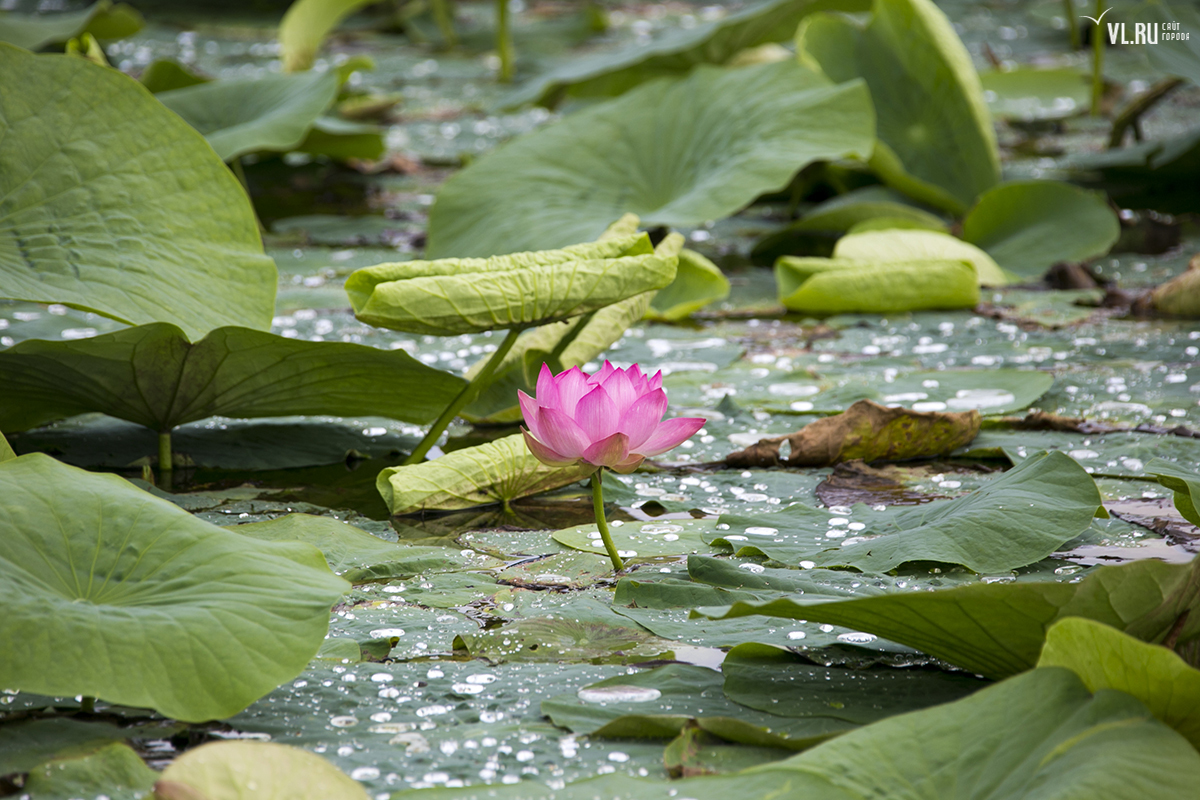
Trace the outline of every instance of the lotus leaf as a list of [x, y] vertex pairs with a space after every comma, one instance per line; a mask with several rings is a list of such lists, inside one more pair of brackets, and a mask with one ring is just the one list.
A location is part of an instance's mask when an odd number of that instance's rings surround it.
[[377, 160], [387, 151], [380, 126], [369, 123], [349, 121], [337, 117], [321, 116], [316, 119], [304, 139], [295, 149], [300, 152], [316, 155], [323, 155], [340, 160], [360, 159]]
[[165, 433], [180, 424], [213, 416], [260, 417], [323, 413], [382, 416], [413, 422], [429, 422], [466, 383], [460, 378], [427, 366], [402, 351], [384, 351], [362, 345], [297, 340], [242, 328], [221, 328], [192, 345], [178, 327], [158, 322], [77, 341], [27, 340], [0, 352], [0, 381], [11, 392], [0, 414], [0, 429], [20, 430], [69, 415], [97, 411]]
[[29, 772], [40, 764], [84, 753], [94, 752], [112, 743], [150, 734], [146, 727], [136, 725], [120, 727], [102, 722], [86, 722], [65, 715], [50, 718], [18, 720], [8, 719], [0, 727], [0, 775]]
[[[716, 522], [711, 519], [689, 519], [642, 522], [625, 522], [621, 526], [612, 528], [611, 537], [624, 558], [648, 558], [660, 556], [716, 552], [711, 550], [700, 532], [711, 532]], [[594, 523], [556, 531], [553, 535], [554, 540], [568, 547], [597, 554], [607, 553]]]
[[[894, 261], [810, 258], [783, 256], [775, 264], [775, 274], [781, 303], [789, 310], [818, 315], [856, 312], [863, 313], [885, 313], [937, 309], [974, 308], [979, 302], [979, 283], [975, 266], [967, 260], [934, 260]], [[855, 238], [877, 234], [854, 234]], [[881, 235], [895, 235], [889, 231]]]
[[168, 766], [155, 788], [156, 796], [160, 800], [312, 800], [368, 800], [369, 796], [361, 784], [343, 773], [323, 758], [304, 749], [269, 742], [226, 741], [210, 743], [186, 752]]
[[931, 0], [875, 0], [873, 15], [864, 29], [846, 18], [825, 14], [809, 16], [797, 31], [797, 49], [801, 62], [818, 66], [833, 80], [840, 82], [862, 77], [869, 87], [878, 119], [878, 145], [871, 162], [886, 182], [918, 199], [962, 214], [978, 195], [991, 187], [999, 180], [999, 158], [995, 136], [981, 86], [970, 57], [948, 19]]
[[152, 708], [167, 716], [194, 722], [230, 716], [300, 672], [318, 649], [328, 627], [328, 609], [349, 586], [330, 572], [318, 550], [302, 543], [260, 542], [215, 527], [115, 476], [95, 474], [61, 464], [42, 454], [31, 454], [0, 464], [0, 530], [0, 601], [6, 612], [0, 620], [0, 684], [45, 695], [91, 695], [113, 703]]
[[838, 241], [833, 252], [833, 258], [860, 261], [869, 261], [876, 264], [912, 261], [967, 261], [974, 265], [978, 283], [984, 286], [1002, 286], [1009, 281], [1004, 272], [991, 256], [976, 246], [944, 233], [925, 230], [885, 230], [849, 234]]
[[1188, 212], [1195, 208], [1195, 187], [1200, 177], [1200, 129], [1194, 129], [1163, 139], [1151, 139], [1128, 147], [1072, 156], [1065, 161], [1073, 181], [1104, 189], [1114, 202], [1125, 208], [1150, 208], [1173, 213]]
[[1188, 38], [1166, 40], [1144, 49], [1152, 65], [1161, 72], [1187, 79], [1194, 84], [1200, 84], [1200, 39], [1194, 38], [1200, 30], [1200, 14], [1194, 6], [1183, 3], [1168, 4], [1162, 0], [1151, 0], [1136, 7], [1133, 16], [1139, 22], [1159, 25], [1161, 30], [1165, 31], [1164, 23], [1177, 23], [1180, 30], [1191, 34]]
[[1151, 301], [1155, 309], [1164, 314], [1187, 318], [1200, 318], [1200, 259], [1194, 258], [1188, 270], [1155, 288], [1151, 294]]
[[[619, 664], [634, 663], [672, 656], [671, 643], [656, 638], [631, 621], [623, 626], [598, 621], [552, 618], [532, 618], [519, 620], [511, 624], [470, 634], [461, 634], [455, 638], [454, 649], [465, 650], [473, 658], [485, 658], [493, 662], [554, 662], [571, 661], [598, 664], [614, 663]], [[626, 622], [615, 615], [614, 620]]]
[[482, 256], [527, 249], [556, 247], [597, 237], [615, 216], [628, 212], [638, 214], [646, 225], [689, 226], [730, 215], [764, 193], [784, 188], [799, 169], [816, 160], [869, 155], [873, 140], [873, 115], [865, 87], [859, 81], [836, 87], [820, 75], [789, 62], [727, 70], [701, 66], [683, 80], [660, 79], [637, 88], [612, 101], [581, 110], [562, 121], [516, 139], [451, 177], [442, 187], [430, 216], [428, 251], [432, 256]]
[[980, 74], [985, 99], [993, 115], [1002, 118], [1020, 120], [1059, 120], [1082, 113], [1088, 108], [1090, 89], [1087, 77], [1074, 68], [1053, 68], [1017, 67], [1010, 70], [990, 70]]
[[111, 743], [92, 752], [77, 753], [45, 763], [30, 771], [23, 787], [23, 792], [40, 800], [70, 800], [84, 797], [117, 796], [146, 797], [160, 774], [148, 767], [134, 750], [124, 743]]
[[16, 458], [16, 455], [12, 448], [1, 432], [0, 434], [0, 463]]
[[[191, 337], [226, 324], [267, 329], [272, 316], [277, 277], [272, 261], [264, 255], [253, 211], [242, 187], [200, 136], [131, 78], [78, 57], [38, 56], [0, 43], [0, 74], [24, 76], [0, 96], [0, 134], [4, 139], [0, 169], [0, 297], [61, 304], [95, 311], [133, 325], [164, 320], [178, 325]], [[81, 118], [79, 108], [92, 109]]]
[[1200, 619], [1196, 619], [1200, 602], [1200, 561], [1172, 565], [1150, 559], [1100, 568], [1076, 583], [1045, 582], [983, 583], [935, 591], [895, 593], [857, 599], [832, 601], [812, 600], [800, 596], [758, 604], [736, 603], [727, 610], [712, 610], [710, 615], [720, 618], [758, 614], [842, 625], [917, 648], [977, 674], [997, 679], [1030, 669], [1037, 663], [1049, 625], [1065, 617], [1082, 617], [1103, 623], [1147, 642], [1160, 641], [1176, 624], [1181, 613], [1191, 609], [1190, 622], [1180, 631], [1179, 642], [1188, 642], [1200, 635]]
[[513, 500], [566, 485], [584, 479], [593, 468], [583, 465], [567, 468], [546, 467], [527, 450], [522, 434], [516, 434], [482, 445], [455, 451], [429, 462], [385, 469], [378, 476], [377, 487], [394, 516], [421, 511], [452, 510], [499, 502], [506, 506]]
[[208, 83], [210, 79], [192, 71], [178, 62], [170, 59], [160, 59], [153, 62], [143, 70], [139, 80], [149, 91], [156, 94], [168, 91]]
[[330, 71], [322, 73], [312, 72], [298, 75], [273, 74], [258, 78], [242, 78], [214, 81], [162, 92], [156, 95], [162, 103], [203, 134], [220, 157], [226, 162], [256, 151], [285, 152], [299, 148], [317, 120], [336, 98], [338, 81], [336, 73]]
[[310, 69], [321, 46], [325, 39], [345, 17], [357, 10], [378, 0], [297, 0], [289, 6], [280, 25], [279, 36], [284, 68], [289, 72]]
[[346, 280], [346, 289], [357, 317], [370, 324], [414, 333], [442, 335], [528, 327], [568, 319], [668, 285], [675, 276], [676, 258], [657, 256], [644, 233], [625, 237], [576, 245], [562, 249], [482, 258], [398, 262], [359, 269]]
[[725, 64], [746, 50], [790, 38], [804, 15], [825, 9], [852, 12], [870, 10], [870, 0], [769, 0], [747, 6], [715, 20], [701, 23], [690, 29], [677, 29], [646, 45], [640, 44], [617, 52], [573, 59], [561, 67], [545, 73], [519, 87], [503, 100], [508, 108], [531, 102], [549, 107], [557, 106], [564, 98], [607, 97], [619, 95], [650, 79], [685, 74], [699, 64]]
[[1052, 265], [1059, 262], [1082, 262], [1106, 254], [1120, 235], [1120, 222], [1103, 194], [1084, 190], [1065, 183], [1039, 180], [1007, 183], [993, 188], [982, 195], [963, 221], [963, 238], [985, 251], [1004, 269], [1025, 279], [1037, 279]]
[[1145, 469], [1147, 473], [1155, 476], [1160, 484], [1174, 492], [1174, 504], [1179, 513], [1192, 524], [1200, 526], [1200, 475], [1160, 458], [1155, 458], [1146, 464]]
[[679, 254], [676, 276], [672, 283], [654, 295], [648, 315], [651, 319], [667, 321], [679, 321], [711, 304], [728, 296], [730, 289], [730, 283], [718, 266], [704, 256], [692, 250], [682, 249]]
[[1177, 731], [1200, 750], [1200, 673], [1168, 648], [1138, 640], [1112, 627], [1080, 617], [1072, 617], [1058, 621], [1048, 629], [1038, 665], [1064, 667], [1075, 672], [1090, 692], [1113, 689], [1132, 695], [1145, 704], [1156, 717]]
[[12, 12], [0, 12], [0, 41], [26, 49], [36, 51], [49, 44], [64, 42], [88, 33], [101, 40], [126, 38], [138, 32], [143, 26], [142, 17], [134, 8], [124, 3], [113, 4], [110, 0], [100, 0], [87, 8], [77, 11], [46, 14], [28, 14]]

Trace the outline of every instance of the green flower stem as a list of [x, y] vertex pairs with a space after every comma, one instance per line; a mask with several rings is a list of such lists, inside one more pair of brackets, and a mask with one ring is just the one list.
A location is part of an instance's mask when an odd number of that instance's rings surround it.
[[506, 337], [481, 370], [471, 380], [435, 421], [423, 439], [403, 463], [405, 465], [420, 463], [439, 438], [442, 433], [463, 408], [470, 404], [488, 384], [492, 376], [514, 344], [521, 331], [516, 327], [507, 332]]
[[514, 47], [512, 39], [509, 8], [508, 0], [496, 0], [497, 16], [496, 43], [501, 65], [499, 75], [500, 82], [507, 83], [512, 81], [514, 74]]
[[1074, 0], [1063, 0], [1064, 7], [1064, 11], [1067, 21], [1069, 33], [1071, 49], [1075, 51], [1080, 49], [1082, 45], [1079, 18], [1074, 4]]
[[603, 468], [599, 468], [591, 477], [591, 482], [595, 520], [606, 550], [616, 571], [624, 570], [624, 564], [612, 539], [605, 515], [602, 490]]
[[457, 46], [458, 38], [454, 26], [451, 0], [431, 0], [431, 8], [433, 17], [446, 46], [452, 48]]
[[[1090, 112], [1092, 116], [1099, 116], [1103, 89], [1104, 34], [1102, 25], [1097, 24], [1093, 26], [1092, 36], [1093, 60], [1092, 69], [1092, 91]], [[1098, 19], [1104, 12], [1104, 0], [1097, 0], [1095, 14]]]
[[555, 371], [561, 371], [562, 367], [559, 361], [563, 353], [567, 348], [573, 342], [597, 313], [593, 311], [580, 316], [574, 324], [555, 345], [551, 353], [547, 356], [546, 361]]

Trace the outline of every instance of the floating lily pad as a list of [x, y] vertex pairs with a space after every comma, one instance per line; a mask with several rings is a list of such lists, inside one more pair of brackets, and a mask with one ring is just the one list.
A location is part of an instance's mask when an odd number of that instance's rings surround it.
[[23, 791], [33, 797], [49, 800], [69, 800], [73, 798], [106, 796], [118, 799], [144, 797], [150, 793], [160, 774], [146, 765], [138, 754], [125, 743], [111, 743], [93, 752], [57, 759], [41, 765], [30, 771], [25, 780]]
[[0, 652], [0, 671], [9, 687], [50, 695], [91, 695], [114, 703], [153, 708], [168, 716], [195, 722], [228, 716], [297, 674], [316, 651], [327, 629], [327, 611], [348, 585], [330, 572], [319, 552], [307, 544], [256, 542], [210, 525], [114, 476], [91, 474], [35, 453], [0, 464], [0, 491], [7, 500], [0, 512], [0, 524], [8, 534], [0, 544], [0, 594], [7, 612], [0, 623], [0, 634], [10, 645]]
[[163, 800], [192, 800], [197, 797], [213, 800], [367, 800], [368, 796], [362, 785], [343, 773], [323, 758], [300, 748], [266, 742], [227, 741], [210, 743], [188, 751], [175, 760], [162, 774], [155, 793]]
[[588, 622], [571, 619], [533, 618], [473, 634], [461, 634], [454, 640], [455, 649], [465, 650], [472, 658], [484, 658], [494, 662], [520, 661], [525, 662], [545, 662], [568, 661], [598, 664], [627, 664], [672, 657], [671, 643], [658, 639], [636, 625], [621, 627], [599, 622]]
[[[624, 522], [620, 527], [614, 527], [610, 522], [610, 531], [613, 540], [623, 558], [645, 558], [715, 552], [705, 541], [702, 535], [714, 530], [716, 521], [711, 519], [678, 519]], [[593, 523], [557, 531], [553, 535], [554, 540], [568, 547], [597, 554], [606, 554], [597, 526]]]
[[[193, 338], [225, 324], [268, 329], [273, 311], [277, 277], [273, 262], [263, 254], [254, 214], [244, 189], [203, 139], [131, 78], [81, 58], [34, 54], [0, 43], [0, 74], [24, 76], [0, 98], [0, 130], [4, 131], [4, 157], [0, 183], [0, 296], [43, 303], [59, 303], [94, 311], [129, 324], [172, 322]], [[92, 109], [81, 118], [79, 108]]]
[[1043, 68], [1019, 66], [1009, 70], [989, 70], [980, 74], [984, 98], [992, 114], [998, 118], [1025, 121], [1060, 120], [1083, 113], [1088, 108], [1090, 89], [1088, 78], [1075, 68]]
[[430, 216], [428, 252], [433, 256], [476, 256], [562, 246], [596, 238], [615, 217], [627, 212], [638, 214], [646, 225], [690, 226], [732, 214], [763, 193], [783, 188], [797, 171], [814, 160], [868, 155], [872, 146], [872, 115], [866, 89], [859, 81], [836, 87], [814, 72], [787, 62], [729, 70], [701, 66], [683, 80], [660, 80], [641, 86], [610, 102], [579, 111], [560, 122], [516, 139], [451, 177], [442, 187]]

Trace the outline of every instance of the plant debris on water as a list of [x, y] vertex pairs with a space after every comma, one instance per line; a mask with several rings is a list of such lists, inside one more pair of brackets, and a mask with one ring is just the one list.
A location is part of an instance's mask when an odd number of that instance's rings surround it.
[[1200, 15], [1188, 1], [783, 0], [628, 2], [621, 0], [273, 0], [201, 3], [0, 1], [0, 797], [108, 800], [695, 798], [1187, 798], [1200, 782]]

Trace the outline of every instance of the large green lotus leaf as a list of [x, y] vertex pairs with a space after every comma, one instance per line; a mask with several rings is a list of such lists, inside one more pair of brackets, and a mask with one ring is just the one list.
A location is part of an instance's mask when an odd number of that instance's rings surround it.
[[226, 528], [239, 534], [266, 541], [297, 541], [309, 543], [320, 549], [332, 570], [353, 583], [411, 577], [418, 574], [458, 569], [464, 566], [464, 560], [456, 551], [441, 547], [420, 547], [389, 542], [349, 524], [333, 518], [301, 514], [291, 514], [273, 520], [232, 526]]
[[488, 258], [448, 259], [381, 264], [355, 271], [347, 280], [346, 289], [357, 317], [370, 324], [413, 333], [447, 335], [532, 326], [566, 320], [668, 285], [675, 278], [676, 258], [656, 255], [645, 233], [576, 245], [558, 250], [516, 253]]
[[566, 97], [615, 97], [650, 79], [684, 74], [699, 64], [725, 64], [744, 50], [791, 37], [801, 19], [807, 14], [826, 9], [853, 12], [869, 11], [870, 0], [768, 0], [753, 4], [715, 20], [673, 30], [647, 45], [640, 44], [615, 52], [573, 58], [562, 66], [542, 74], [516, 89], [502, 101], [507, 108], [530, 102], [553, 108]]
[[1145, 472], [1155, 476], [1160, 484], [1174, 492], [1174, 504], [1179, 513], [1194, 525], [1200, 525], [1200, 474], [1184, 469], [1173, 463], [1157, 457], [1146, 464]]
[[570, 484], [586, 477], [595, 469], [587, 465], [559, 468], [545, 466], [530, 453], [521, 434], [516, 434], [481, 445], [454, 451], [432, 461], [384, 469], [377, 477], [377, 487], [394, 516], [422, 511], [452, 510], [499, 502], [506, 506], [513, 500]]
[[1032, 180], [1008, 183], [995, 187], [982, 195], [963, 221], [963, 238], [986, 252], [1004, 269], [1025, 279], [1037, 279], [1052, 265], [1059, 262], [1081, 262], [1106, 254], [1120, 235], [1120, 222], [1102, 193], [1092, 192], [1061, 182]]
[[1156, 717], [1173, 728], [1200, 750], [1200, 673], [1167, 647], [1143, 642], [1109, 626], [1086, 619], [1075, 617], [1061, 620], [1049, 628], [1038, 665], [1064, 667], [1076, 673], [1090, 692], [1097, 692], [1103, 689], [1114, 689], [1131, 695], [1143, 702]]
[[858, 724], [868, 724], [893, 715], [957, 700], [985, 687], [987, 683], [973, 676], [939, 670], [879, 668], [855, 669], [822, 667], [785, 649], [758, 644], [746, 644], [733, 648], [722, 663], [723, 691], [728, 698], [741, 705], [785, 717], [830, 717]]
[[54, 55], [40, 56], [0, 43], [0, 75], [22, 75], [0, 97], [0, 243], [0, 296], [37, 302], [60, 303], [97, 312], [131, 324], [165, 321], [178, 325], [192, 337], [225, 324], [268, 329], [273, 314], [277, 275], [272, 261], [264, 255], [253, 210], [243, 188], [197, 133], [165, 108], [135, 80], [85, 59]]
[[159, 800], [322, 800], [367, 800], [369, 796], [362, 785], [339, 770], [324, 758], [301, 748], [268, 742], [227, 741], [210, 743], [188, 751], [171, 763], [162, 775], [155, 792]]
[[806, 560], [827, 567], [851, 566], [866, 572], [884, 573], [905, 562], [930, 561], [963, 565], [978, 573], [1004, 572], [1039, 561], [1087, 529], [1097, 511], [1102, 510], [1100, 494], [1091, 476], [1069, 456], [1057, 451], [1036, 455], [967, 496], [906, 509], [894, 508], [878, 512], [857, 505], [848, 516], [797, 504], [780, 512], [749, 517], [726, 515], [720, 519], [733, 532], [710, 537], [711, 543], [731, 548], [739, 555], [763, 555], [792, 565]]
[[108, 797], [114, 800], [129, 800], [148, 796], [159, 776], [158, 772], [150, 768], [134, 750], [124, 743], [111, 743], [93, 752], [80, 754], [47, 762], [30, 771], [23, 787], [23, 793], [38, 800], [74, 800], [85, 797]]
[[75, 341], [28, 340], [0, 352], [0, 381], [9, 393], [0, 414], [0, 429], [19, 430], [68, 415], [97, 411], [164, 432], [179, 424], [212, 416], [263, 417], [314, 414], [384, 416], [416, 423], [431, 421], [466, 384], [461, 378], [426, 366], [402, 351], [385, 351], [351, 343], [302, 341], [244, 328], [221, 328], [192, 345], [178, 327], [158, 322]]
[[[629, 521], [610, 529], [611, 537], [624, 558], [645, 558], [662, 556], [720, 552], [709, 547], [702, 534], [712, 532], [717, 522], [712, 519]], [[596, 525], [592, 523], [564, 529], [553, 533], [554, 540], [565, 546], [578, 550], [603, 555], [606, 551]]]
[[981, 85], [970, 56], [946, 17], [931, 0], [876, 0], [873, 15], [864, 29], [845, 18], [825, 14], [808, 17], [797, 32], [797, 49], [802, 62], [816, 64], [837, 82], [859, 77], [868, 84], [877, 114], [878, 136], [882, 146], [871, 161], [885, 181], [922, 200], [960, 214], [980, 195], [999, 180], [999, 154]]
[[257, 542], [209, 524], [115, 476], [88, 473], [34, 453], [0, 464], [0, 530], [0, 603], [6, 610], [0, 622], [0, 685], [46, 695], [90, 695], [117, 704], [148, 707], [180, 720], [199, 721], [228, 717], [299, 673], [317, 650], [328, 628], [328, 609], [349, 586], [330, 572], [318, 550], [306, 544]]
[[798, 596], [762, 604], [735, 603], [730, 609], [710, 611], [717, 618], [757, 614], [841, 625], [914, 647], [978, 674], [1000, 679], [1035, 666], [1049, 626], [1064, 617], [1084, 617], [1114, 627], [1147, 642], [1160, 641], [1175, 625], [1179, 615], [1191, 608], [1190, 622], [1183, 627], [1179, 641], [1186, 642], [1200, 634], [1200, 620], [1195, 620], [1200, 599], [1200, 570], [1197, 563], [1171, 565], [1150, 559], [1117, 566], [1103, 566], [1076, 583], [1032, 582], [978, 584], [934, 591], [904, 592], [832, 602]]
[[720, 672], [703, 667], [681, 664], [675, 664], [647, 671], [613, 677], [580, 689], [578, 693], [556, 696], [542, 702], [541, 709], [555, 724], [580, 734], [626, 738], [668, 738], [676, 736], [690, 722], [725, 739], [754, 745], [801, 749], [830, 736], [855, 727], [855, 723], [834, 716], [784, 717], [744, 706], [730, 700], [723, 691], [725, 681]]
[[1043, 68], [1019, 66], [1010, 70], [990, 70], [979, 74], [985, 99], [992, 114], [997, 117], [1023, 121], [1064, 119], [1081, 113], [1087, 109], [1090, 95], [1089, 79], [1076, 68]]
[[289, 7], [280, 24], [279, 39], [284, 68], [289, 72], [309, 69], [325, 39], [347, 15], [377, 0], [296, 0]]
[[[1150, 0], [1137, 7], [1133, 15], [1136, 21], [1153, 25], [1157, 22], [1160, 42], [1143, 48], [1152, 65], [1159, 71], [1186, 79], [1195, 84], [1200, 84], [1200, 37], [1196, 36], [1200, 29], [1200, 13], [1194, 5], [1181, 2], [1169, 4], [1160, 0]], [[1179, 31], [1190, 34], [1186, 39], [1166, 39], [1166, 23], [1176, 23]]]
[[560, 246], [597, 237], [614, 218], [626, 212], [638, 214], [645, 225], [689, 226], [731, 215], [763, 193], [783, 189], [798, 170], [813, 161], [870, 154], [875, 121], [866, 89], [860, 81], [836, 87], [823, 77], [790, 61], [735, 69], [700, 67], [682, 80], [661, 79], [639, 87], [614, 100], [579, 111], [560, 122], [521, 137], [472, 164], [445, 183], [431, 212], [428, 249], [432, 256], [485, 256], [499, 253]]
[[77, 11], [46, 14], [42, 13], [30, 14], [7, 12], [0, 13], [0, 42], [9, 43], [28, 50], [38, 50], [49, 44], [61, 42], [89, 33], [101, 40], [125, 38], [138, 32], [143, 26], [142, 17], [135, 9], [124, 3], [113, 4], [110, 0], [100, 0], [87, 8]]
[[922, 260], [935, 261], [941, 260], [968, 261], [975, 267], [979, 284], [986, 286], [1002, 286], [1009, 281], [1001, 268], [990, 255], [974, 245], [944, 233], [924, 230], [882, 230], [849, 234], [838, 241], [833, 252], [834, 258], [884, 263]]
[[936, 309], [974, 308], [980, 300], [979, 282], [974, 264], [963, 260], [892, 261], [812, 258], [781, 256], [775, 265], [775, 275], [781, 303], [789, 310], [820, 315], [844, 313], [886, 313]]
[[704, 256], [694, 251], [683, 249], [679, 254], [676, 276], [672, 283], [654, 295], [648, 315], [651, 319], [671, 322], [681, 320], [712, 303], [723, 299], [729, 295], [730, 283], [718, 266]]
[[286, 152], [299, 147], [319, 117], [334, 102], [338, 89], [338, 78], [334, 71], [312, 72], [296, 75], [272, 74], [257, 78], [243, 78], [215, 81], [163, 92], [156, 95], [162, 103], [203, 134], [220, 157], [226, 162], [245, 154], [260, 151]]

